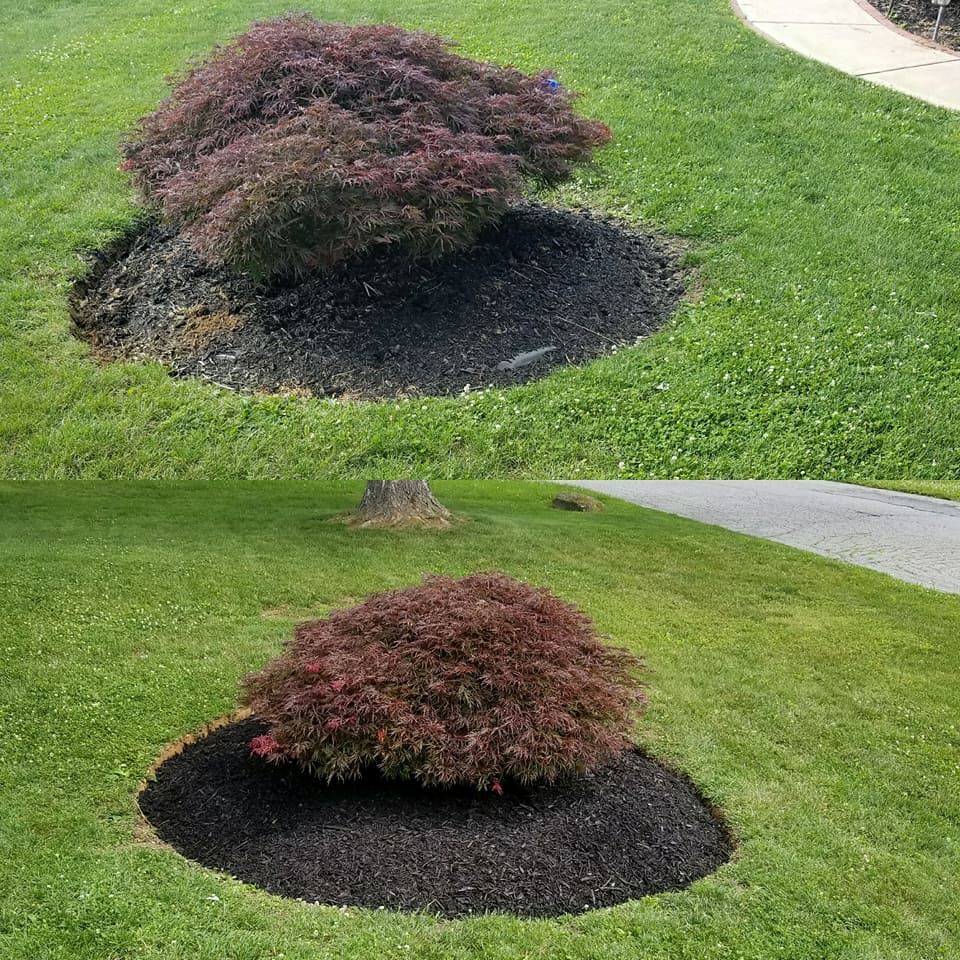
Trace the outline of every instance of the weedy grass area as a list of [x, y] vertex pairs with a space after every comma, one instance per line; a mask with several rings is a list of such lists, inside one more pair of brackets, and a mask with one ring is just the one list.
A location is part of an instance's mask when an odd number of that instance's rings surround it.
[[[560, 512], [549, 507], [557, 489], [539, 485], [436, 483], [438, 498], [469, 521], [449, 531], [356, 531], [328, 521], [360, 501], [361, 485], [9, 484], [0, 487], [0, 645], [3, 651], [3, 816], [0, 822], [0, 957], [46, 960], [312, 958], [415, 960], [625, 960], [633, 957], [708, 960], [831, 957], [952, 959], [960, 957], [960, 813], [958, 748], [960, 599], [797, 551], [611, 500], [602, 513]], [[426, 571], [458, 575], [493, 568], [547, 587], [584, 608], [604, 634], [647, 659], [650, 707], [637, 730], [642, 746], [688, 774], [725, 815], [739, 843], [735, 859], [687, 889], [572, 917], [528, 921], [501, 914], [445, 922], [424, 914], [322, 907], [277, 898], [189, 863], [146, 833], [134, 808], [138, 784], [164, 745], [235, 707], [240, 678], [277, 654], [296, 621], [355, 603], [372, 591], [417, 583]]]
[[103, 246], [139, 216], [116, 152], [125, 131], [165, 95], [163, 77], [260, 18], [285, 12], [285, 3], [235, 0], [122, 5], [84, 0], [68, 3], [1, 0], [6, 28], [0, 42], [0, 128], [5, 165], [0, 192], [0, 471], [7, 477], [288, 477], [427, 474], [433, 476], [764, 476], [939, 479], [960, 472], [960, 427], [954, 414], [960, 394], [960, 345], [955, 314], [960, 297], [960, 121], [955, 115], [831, 71], [766, 42], [735, 19], [726, 0], [594, 0], [555, 5], [506, 0], [300, 3], [328, 19], [393, 22], [453, 36], [467, 56], [556, 69], [561, 80], [584, 93], [581, 110], [610, 124], [617, 138], [594, 170], [544, 200], [592, 208], [682, 238], [691, 271], [689, 301], [668, 325], [639, 346], [521, 387], [411, 402], [339, 403], [296, 396], [242, 396], [197, 382], [173, 382], [157, 364], [98, 365], [69, 332], [66, 303], [71, 280], [84, 269], [77, 251]]

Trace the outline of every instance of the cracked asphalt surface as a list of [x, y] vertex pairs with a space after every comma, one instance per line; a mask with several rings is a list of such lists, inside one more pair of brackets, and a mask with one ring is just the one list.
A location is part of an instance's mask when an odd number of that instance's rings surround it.
[[575, 485], [641, 505], [810, 551], [828, 557], [880, 571], [903, 580], [950, 593], [960, 593], [960, 502], [828, 481], [708, 481], [570, 481]]

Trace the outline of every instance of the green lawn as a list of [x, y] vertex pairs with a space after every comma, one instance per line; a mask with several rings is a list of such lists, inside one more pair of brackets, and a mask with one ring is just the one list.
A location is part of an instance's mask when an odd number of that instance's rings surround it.
[[[0, 958], [39, 960], [302, 960], [708, 960], [960, 958], [960, 687], [960, 600], [782, 547], [611, 501], [600, 515], [549, 510], [550, 488], [512, 484], [437, 484], [439, 496], [471, 521], [450, 532], [355, 532], [325, 521], [358, 500], [360, 487], [291, 485], [5, 485], [0, 488], [0, 646], [3, 652], [0, 847]], [[581, 604], [608, 634], [647, 657], [652, 705], [639, 735], [651, 749], [685, 768], [725, 811], [741, 842], [736, 860], [688, 889], [573, 918], [527, 921], [500, 915], [447, 923], [424, 915], [319, 907], [278, 899], [197, 867], [142, 836], [133, 805], [138, 782], [164, 743], [233, 707], [240, 676], [275, 655], [296, 619], [384, 588], [416, 582], [427, 571], [456, 573], [495, 567], [547, 586]]]
[[762, 476], [937, 479], [960, 476], [960, 331], [960, 117], [850, 78], [769, 44], [736, 21], [726, 0], [570, 0], [562, 5], [513, 0], [337, 0], [296, 3], [331, 19], [391, 20], [456, 36], [467, 54], [534, 67], [554, 65], [566, 83], [584, 91], [583, 109], [610, 122], [618, 138], [595, 173], [584, 176], [558, 199], [582, 202], [683, 237], [693, 296], [669, 327], [638, 348], [520, 389], [455, 399], [345, 406], [302, 398], [242, 398], [199, 383], [171, 382], [159, 366], [96, 366], [69, 334], [64, 301], [80, 250], [104, 243], [135, 217], [129, 185], [116, 168], [120, 133], [164, 95], [163, 76], [257, 18], [290, 8], [279, 0], [140, 0], [132, 5], [96, 0], [0, 0], [5, 29], [0, 41], [0, 476], [173, 477], [423, 475], [435, 476]]
[[867, 481], [868, 485], [875, 486], [946, 499], [960, 500], [960, 481]]

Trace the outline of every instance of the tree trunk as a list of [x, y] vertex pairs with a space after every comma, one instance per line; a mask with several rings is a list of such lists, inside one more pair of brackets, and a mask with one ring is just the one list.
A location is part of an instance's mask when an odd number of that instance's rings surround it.
[[373, 480], [368, 482], [360, 505], [350, 518], [350, 525], [362, 528], [412, 526], [447, 527], [451, 525], [451, 514], [433, 495], [426, 481], [418, 480], [397, 481]]

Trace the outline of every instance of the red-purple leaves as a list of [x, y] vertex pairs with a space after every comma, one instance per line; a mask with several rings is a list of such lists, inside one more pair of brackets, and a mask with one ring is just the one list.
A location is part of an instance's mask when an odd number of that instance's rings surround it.
[[575, 95], [558, 85], [550, 73], [535, 75], [455, 56], [442, 38], [389, 26], [349, 26], [319, 22], [307, 14], [261, 22], [193, 68], [154, 113], [140, 120], [137, 140], [123, 146], [124, 163], [147, 199], [157, 203], [167, 218], [181, 225], [202, 257], [256, 272], [301, 274], [365, 254], [383, 244], [397, 244], [412, 257], [432, 257], [469, 244], [482, 227], [497, 220], [528, 181], [560, 182], [611, 138], [604, 124], [577, 116], [572, 107]]
[[274, 737], [270, 735], [262, 735], [254, 738], [250, 741], [249, 747], [252, 754], [259, 757], [269, 759], [277, 759], [282, 756], [278, 743]]
[[433, 576], [417, 587], [373, 596], [363, 604], [299, 626], [285, 653], [245, 681], [245, 700], [270, 727], [271, 758], [287, 757], [318, 776], [332, 780], [356, 777], [375, 764], [389, 777], [416, 780], [427, 785], [472, 784], [501, 794], [506, 779], [534, 782], [591, 769], [628, 748], [632, 724], [644, 701], [637, 680], [639, 661], [627, 652], [603, 644], [585, 615], [559, 598], [501, 574], [488, 573], [457, 580]]

